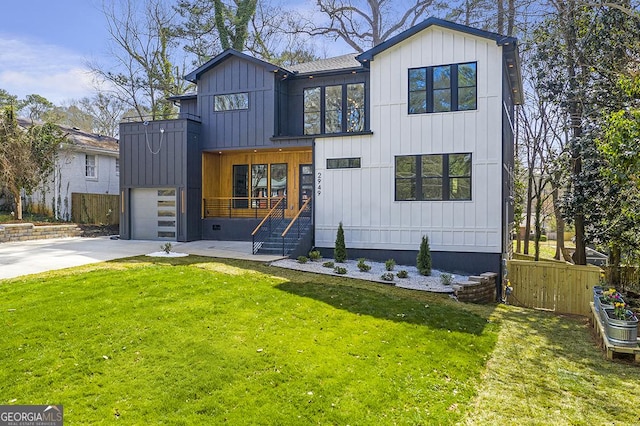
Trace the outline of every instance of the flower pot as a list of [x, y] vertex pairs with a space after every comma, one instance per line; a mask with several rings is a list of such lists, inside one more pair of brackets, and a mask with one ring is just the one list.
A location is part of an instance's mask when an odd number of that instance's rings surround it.
[[634, 318], [631, 320], [621, 320], [616, 318], [613, 313], [613, 309], [608, 309], [603, 309], [606, 315], [607, 321], [605, 324], [605, 331], [608, 338], [612, 343], [618, 346], [631, 347], [637, 347], [638, 343], [637, 339], [638, 335], [638, 319]]

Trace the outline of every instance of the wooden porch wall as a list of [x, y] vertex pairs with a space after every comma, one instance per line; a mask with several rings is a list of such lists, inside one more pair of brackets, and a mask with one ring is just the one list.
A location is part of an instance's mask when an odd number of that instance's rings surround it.
[[222, 197], [232, 197], [233, 185], [233, 165], [249, 165], [249, 175], [253, 164], [287, 164], [287, 193], [288, 203], [287, 216], [293, 216], [299, 209], [299, 196], [300, 184], [299, 180], [300, 164], [312, 164], [312, 152], [310, 148], [302, 150], [262, 151], [255, 152], [251, 151], [238, 151], [217, 153], [205, 152], [202, 157], [202, 179], [203, 185], [202, 190], [203, 198]]
[[557, 313], [576, 314], [586, 316], [590, 315], [590, 303], [593, 299], [593, 286], [598, 285], [601, 269], [595, 266], [578, 266], [567, 263], [545, 262], [537, 262], [521, 260], [510, 260], [507, 267], [509, 280], [513, 286], [513, 294], [509, 298], [509, 302], [530, 308], [549, 310]]

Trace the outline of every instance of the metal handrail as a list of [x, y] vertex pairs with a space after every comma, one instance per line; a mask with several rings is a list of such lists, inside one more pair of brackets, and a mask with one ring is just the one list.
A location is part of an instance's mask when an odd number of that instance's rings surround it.
[[279, 200], [269, 212], [257, 226], [251, 234], [253, 236], [257, 235], [256, 234], [267, 220], [269, 220], [272, 215], [284, 200], [284, 197], [281, 197]]
[[220, 217], [239, 218], [258, 218], [263, 219], [273, 207], [282, 197], [208, 197], [203, 199], [202, 203], [203, 205], [202, 218]]
[[301, 208], [281, 235], [284, 238], [287, 234], [291, 228], [297, 221], [302, 212], [305, 211], [305, 210], [311, 201], [313, 197], [309, 197], [305, 202]]

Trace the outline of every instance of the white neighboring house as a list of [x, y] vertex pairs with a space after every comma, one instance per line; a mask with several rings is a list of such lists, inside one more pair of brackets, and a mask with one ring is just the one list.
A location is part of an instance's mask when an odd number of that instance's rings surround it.
[[[99, 194], [119, 194], [119, 144], [117, 139], [111, 137], [85, 132], [74, 127], [58, 126], [66, 137], [66, 141], [61, 144], [56, 161], [55, 168], [52, 176], [35, 190], [31, 195], [26, 196], [26, 202], [40, 211], [52, 214], [56, 219], [67, 220], [72, 220], [72, 193]], [[19, 119], [21, 126], [30, 126], [30, 120]]]

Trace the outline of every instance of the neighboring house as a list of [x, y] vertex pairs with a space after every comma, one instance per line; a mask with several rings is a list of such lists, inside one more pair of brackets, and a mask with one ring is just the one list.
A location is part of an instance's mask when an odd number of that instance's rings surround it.
[[472, 273], [501, 270], [502, 260], [508, 251], [512, 221], [511, 183], [513, 164], [513, 106], [523, 101], [516, 39], [432, 18], [359, 55], [349, 55], [283, 68], [233, 50], [225, 51], [185, 77], [197, 85], [197, 93], [173, 98], [180, 106], [180, 119], [120, 124], [122, 212], [120, 222], [121, 238], [174, 240], [215, 239], [252, 240], [252, 232], [273, 207], [284, 205], [284, 217], [291, 220], [311, 197], [312, 221], [307, 245], [298, 249], [300, 253], [314, 246], [331, 257], [339, 222], [343, 223], [349, 256], [381, 260], [393, 258], [399, 263], [414, 263], [422, 235], [429, 235], [434, 268]]
[[[118, 140], [111, 137], [85, 132], [78, 129], [58, 125], [66, 139], [60, 146], [53, 173], [51, 177], [40, 185], [32, 194], [26, 197], [26, 202], [35, 209], [53, 215], [56, 219], [67, 220], [72, 220], [72, 193], [119, 195], [119, 147]], [[20, 125], [24, 127], [31, 125], [31, 120], [19, 119]]]

